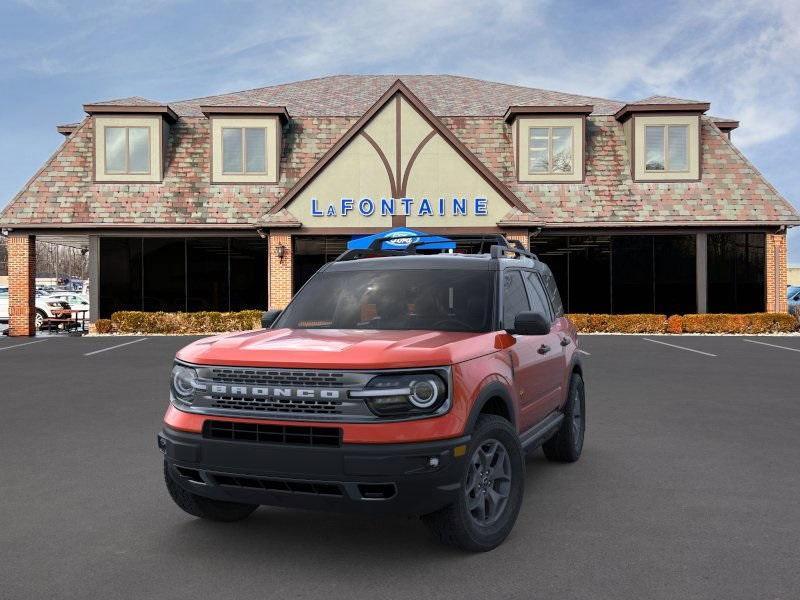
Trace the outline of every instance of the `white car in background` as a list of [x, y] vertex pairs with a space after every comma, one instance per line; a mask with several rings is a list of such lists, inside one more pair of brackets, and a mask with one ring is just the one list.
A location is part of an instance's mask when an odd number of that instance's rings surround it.
[[[89, 311], [90, 307], [88, 297], [78, 292], [64, 291], [62, 292], [55, 292], [48, 295], [47, 298], [67, 302], [73, 310], [84, 310]], [[88, 312], [84, 314], [87, 321], [90, 319], [90, 313]], [[81, 319], [81, 315], [74, 315], [77, 319]]]
[[[35, 320], [36, 328], [40, 330], [46, 318], [56, 318], [59, 311], [65, 309], [69, 310], [71, 306], [66, 300], [50, 296], [41, 296], [37, 295], [35, 299], [35, 307], [36, 313]], [[9, 300], [8, 287], [0, 287], [0, 322], [7, 322], [9, 319]]]

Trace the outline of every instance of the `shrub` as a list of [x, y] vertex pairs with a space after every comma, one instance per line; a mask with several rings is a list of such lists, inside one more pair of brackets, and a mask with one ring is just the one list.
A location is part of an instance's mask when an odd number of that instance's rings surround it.
[[586, 332], [621, 333], [661, 333], [665, 332], [666, 315], [648, 314], [631, 314], [621, 315], [599, 314], [570, 314], [569, 317], [579, 331]]
[[208, 311], [189, 313], [146, 312], [138, 311], [122, 311], [112, 314], [111, 322], [115, 330], [121, 333], [184, 334], [199, 333], [214, 333], [232, 331], [240, 331], [260, 328], [261, 311], [255, 310], [246, 310], [237, 312], [220, 312]]
[[750, 314], [692, 314], [683, 316], [683, 331], [689, 333], [730, 333], [749, 334], [791, 332], [798, 329], [798, 320], [788, 313], [752, 313]]
[[673, 315], [668, 318], [666, 324], [666, 333], [675, 334], [679, 334], [683, 332], [683, 320], [682, 316], [678, 315]]
[[99, 319], [95, 321], [94, 326], [96, 333], [103, 334], [111, 333], [113, 329], [112, 325], [112, 321], [109, 319]]
[[800, 323], [795, 316], [785, 313], [753, 313], [751, 314], [705, 314], [673, 315], [668, 318], [664, 315], [650, 314], [617, 315], [599, 314], [576, 314], [568, 315], [580, 332], [606, 333], [724, 333], [749, 334], [789, 332], [800, 330]]

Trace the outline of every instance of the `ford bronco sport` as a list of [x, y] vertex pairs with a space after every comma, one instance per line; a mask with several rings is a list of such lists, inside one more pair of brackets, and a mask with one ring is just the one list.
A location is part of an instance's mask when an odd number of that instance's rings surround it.
[[524, 488], [524, 452], [540, 446], [550, 461], [575, 462], [581, 454], [585, 426], [584, 385], [575, 329], [565, 315], [551, 271], [531, 253], [501, 241], [484, 254], [423, 254], [425, 240], [416, 240], [401, 251], [385, 250], [379, 245], [366, 251], [351, 250], [325, 266], [306, 283], [285, 310], [264, 312], [264, 330], [232, 333], [197, 341], [178, 351], [172, 372], [170, 402], [159, 437], [167, 489], [177, 505], [193, 516], [222, 521], [243, 520], [261, 505], [419, 515], [441, 541], [472, 551], [488, 551], [502, 542], [512, 529], [521, 506]]

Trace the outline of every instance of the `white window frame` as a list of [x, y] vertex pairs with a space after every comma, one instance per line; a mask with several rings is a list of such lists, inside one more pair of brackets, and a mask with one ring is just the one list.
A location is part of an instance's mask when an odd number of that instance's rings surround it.
[[[223, 161], [221, 169], [222, 175], [266, 175], [269, 171], [269, 128], [264, 126], [224, 126], [220, 128], [221, 134], [220, 139], [222, 146], [222, 157]], [[247, 155], [246, 132], [249, 129], [261, 130], [263, 135], [264, 147], [264, 170], [256, 171], [251, 171], [247, 170]], [[226, 130], [239, 130], [241, 133], [241, 144], [242, 170], [236, 171], [229, 171], [224, 169], [224, 157], [225, 147], [224, 134]]]
[[[573, 125], [560, 125], [556, 126], [550, 125], [537, 125], [533, 124], [528, 129], [528, 153], [527, 170], [529, 176], [550, 175], [573, 175], [575, 171], [575, 151], [573, 142], [575, 133]], [[553, 130], [557, 128], [560, 129], [570, 129], [570, 161], [571, 169], [568, 171], [553, 171]], [[530, 167], [531, 157], [531, 149], [530, 137], [535, 129], [546, 129], [548, 141], [547, 144], [547, 151], [548, 167], [546, 171], [531, 171]]]
[[[585, 175], [586, 127], [585, 115], [520, 115], [512, 124], [512, 139], [515, 150], [515, 168], [519, 183], [582, 183]], [[570, 128], [572, 135], [571, 146], [572, 160], [572, 172], [552, 172], [551, 168], [552, 158], [551, 139], [554, 128]], [[548, 138], [548, 172], [529, 173], [530, 157], [530, 128], [545, 128], [549, 129]]]
[[[151, 175], [151, 161], [152, 151], [151, 142], [152, 134], [151, 127], [147, 125], [108, 125], [103, 128], [104, 144], [104, 171], [105, 175]], [[147, 131], [147, 164], [148, 166], [146, 171], [130, 171], [130, 141], [129, 134], [131, 129], [142, 129]], [[125, 132], [125, 144], [124, 148], [125, 170], [108, 170], [109, 157], [108, 152], [107, 133], [109, 129], [123, 129]]]
[[[690, 166], [691, 162], [690, 155], [690, 125], [684, 124], [653, 124], [649, 125], [644, 125], [644, 136], [645, 142], [644, 155], [644, 168], [646, 173], [686, 173], [690, 171]], [[671, 169], [669, 155], [669, 134], [671, 128], [684, 128], [686, 132], [685, 139], [686, 168], [682, 169]], [[646, 143], [647, 137], [647, 130], [653, 128], [660, 128], [664, 130], [662, 145], [662, 149], [664, 169], [649, 169], [647, 166], [647, 147]]]

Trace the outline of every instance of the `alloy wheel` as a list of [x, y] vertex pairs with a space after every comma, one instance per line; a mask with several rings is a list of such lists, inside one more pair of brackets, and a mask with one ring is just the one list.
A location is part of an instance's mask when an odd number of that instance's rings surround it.
[[506, 508], [511, 490], [511, 461], [507, 450], [503, 444], [495, 439], [490, 439], [481, 443], [474, 451], [470, 462], [465, 489], [467, 507], [474, 522], [479, 525], [486, 526], [494, 524], [500, 517]]

